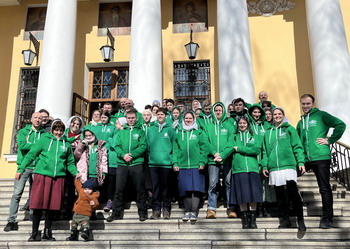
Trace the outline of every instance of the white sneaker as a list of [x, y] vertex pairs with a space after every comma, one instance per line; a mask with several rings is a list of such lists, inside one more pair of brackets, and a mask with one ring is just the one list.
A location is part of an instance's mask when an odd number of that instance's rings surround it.
[[182, 218], [183, 221], [188, 221], [191, 217], [191, 213], [189, 212], [185, 212], [184, 216]]
[[197, 221], [197, 216], [196, 212], [191, 212], [190, 215], [190, 221]]

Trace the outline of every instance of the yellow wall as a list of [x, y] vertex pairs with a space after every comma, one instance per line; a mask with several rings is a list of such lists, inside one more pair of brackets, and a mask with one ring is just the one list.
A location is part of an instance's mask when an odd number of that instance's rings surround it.
[[305, 5], [303, 0], [296, 0], [296, 6], [294, 10], [278, 13], [271, 17], [253, 16], [249, 17], [253, 64], [256, 100], [259, 92], [264, 90], [268, 92], [269, 99], [276, 105], [284, 108], [287, 116], [293, 126], [296, 124], [300, 117], [299, 96], [305, 93], [314, 94], [311, 64], [307, 31], [305, 9]]
[[341, 7], [342, 11], [343, 21], [345, 28], [346, 35], [347, 37], [348, 49], [349, 51], [350, 45], [350, 1], [348, 0], [340, 0]]

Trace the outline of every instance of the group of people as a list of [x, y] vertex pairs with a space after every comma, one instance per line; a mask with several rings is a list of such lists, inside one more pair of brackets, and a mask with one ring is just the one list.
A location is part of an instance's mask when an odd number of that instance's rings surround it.
[[[9, 216], [5, 231], [15, 230], [20, 199], [27, 181], [31, 178], [29, 207], [32, 213], [32, 233], [28, 241], [54, 240], [51, 228], [55, 210], [60, 210], [65, 197], [67, 201], [67, 214], [71, 220], [71, 233], [67, 240], [78, 240], [79, 224], [81, 228], [81, 236], [85, 241], [90, 239], [90, 217], [99, 205], [99, 200], [106, 199], [104, 211], [113, 211], [106, 221], [123, 219], [124, 198], [130, 193], [130, 182], [136, 194], [139, 221], [148, 220], [147, 199], [151, 195], [152, 219], [170, 219], [173, 198], [177, 196], [184, 206], [183, 221], [196, 221], [201, 201], [206, 194], [208, 201], [206, 218], [215, 220], [220, 185], [223, 181], [228, 218], [241, 217], [243, 229], [257, 229], [256, 219], [258, 206], [261, 214], [267, 212], [265, 203], [277, 201], [281, 218], [279, 228], [291, 228], [288, 207], [291, 201], [296, 216], [299, 230], [306, 230], [303, 213], [302, 201], [297, 185], [297, 177], [310, 170], [315, 173], [322, 197], [323, 213], [320, 228], [333, 228], [333, 202], [330, 184], [330, 169], [331, 157], [329, 145], [340, 139], [347, 126], [341, 120], [315, 107], [315, 98], [309, 94], [304, 94], [300, 100], [303, 115], [296, 128], [290, 125], [283, 109], [272, 104], [266, 92], [259, 92], [259, 103], [249, 105], [241, 98], [234, 99], [228, 107], [219, 101], [212, 105], [207, 101], [193, 100], [191, 110], [186, 110], [184, 103], [166, 99], [161, 102], [156, 100], [141, 113], [136, 110], [132, 99], [121, 99], [115, 111], [111, 103], [105, 103], [101, 109], [93, 111], [91, 121], [85, 127], [83, 120], [76, 116], [71, 117], [66, 127], [62, 121], [49, 119], [49, 112], [43, 109], [32, 114], [31, 124], [19, 131], [17, 169]], [[38, 229], [43, 211], [46, 211], [44, 232], [42, 236]], [[332, 135], [327, 138], [329, 128], [334, 128]], [[72, 209], [75, 215], [70, 216]]]

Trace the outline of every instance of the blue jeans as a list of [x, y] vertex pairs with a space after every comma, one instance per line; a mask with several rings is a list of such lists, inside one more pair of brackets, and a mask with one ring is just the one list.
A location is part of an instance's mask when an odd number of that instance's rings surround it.
[[231, 176], [230, 171], [231, 165], [209, 165], [208, 168], [209, 179], [208, 198], [208, 209], [211, 210], [216, 210], [217, 206], [217, 198], [218, 196], [217, 191], [217, 187], [219, 179], [219, 176], [220, 170], [223, 170], [223, 176], [225, 183], [226, 193], [227, 203], [227, 207], [230, 208], [229, 206], [230, 190], [230, 180]]
[[[14, 184], [14, 189], [10, 204], [8, 222], [15, 222], [18, 212], [19, 207], [19, 203], [25, 187], [26, 183], [28, 179], [32, 179], [33, 173], [33, 169], [25, 169], [25, 170], [20, 179], [18, 180], [15, 179]], [[30, 180], [31, 184], [32, 180]]]

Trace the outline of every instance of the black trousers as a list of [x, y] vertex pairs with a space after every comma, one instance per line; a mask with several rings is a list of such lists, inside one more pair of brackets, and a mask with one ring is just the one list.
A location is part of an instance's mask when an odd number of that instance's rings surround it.
[[282, 216], [288, 216], [288, 210], [289, 202], [292, 201], [293, 208], [298, 218], [303, 218], [303, 212], [302, 199], [298, 190], [298, 189], [297, 185], [295, 181], [291, 180], [292, 181], [287, 181], [286, 185], [280, 186], [275, 186], [275, 189], [277, 201]]
[[172, 198], [171, 189], [170, 187], [172, 174], [173, 170], [172, 168], [150, 167], [149, 169], [152, 186], [152, 210], [155, 211], [160, 211], [163, 206], [163, 210], [171, 211], [171, 202]]
[[113, 213], [120, 215], [123, 209], [123, 195], [126, 184], [129, 176], [130, 176], [134, 187], [137, 193], [136, 203], [138, 208], [138, 212], [139, 216], [143, 215], [147, 215], [146, 195], [145, 186], [145, 182], [143, 166], [142, 164], [138, 165], [132, 166], [127, 166], [119, 165], [117, 169], [116, 176], [116, 187], [115, 194], [113, 202]]
[[330, 168], [331, 160], [321, 160], [317, 161], [313, 161], [305, 163], [306, 169], [307, 170], [308, 170], [312, 169], [317, 179], [317, 181], [319, 188], [319, 192], [321, 195], [322, 201], [323, 217], [332, 220], [333, 218], [333, 197], [332, 190], [330, 184]]

